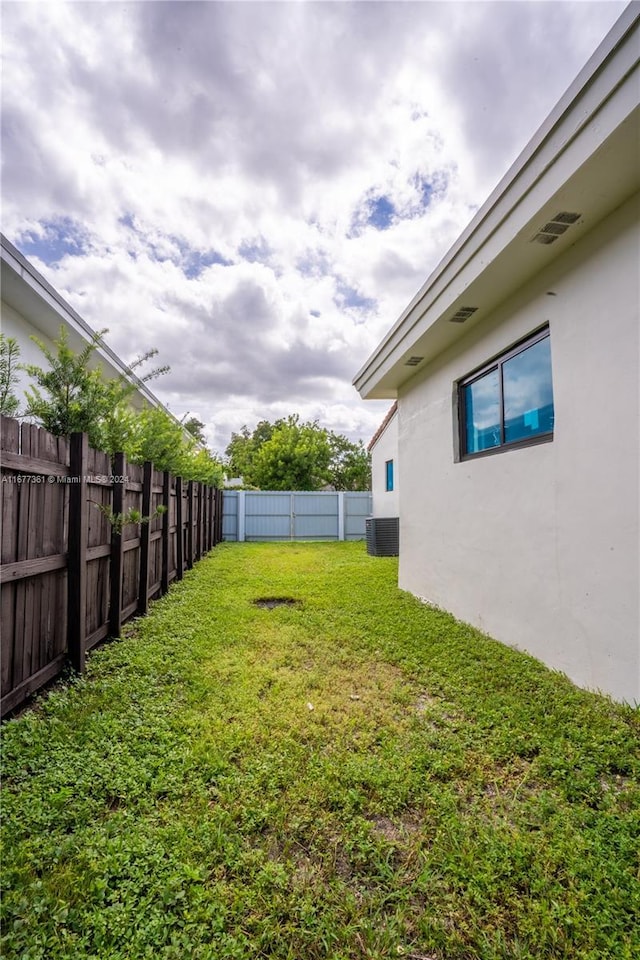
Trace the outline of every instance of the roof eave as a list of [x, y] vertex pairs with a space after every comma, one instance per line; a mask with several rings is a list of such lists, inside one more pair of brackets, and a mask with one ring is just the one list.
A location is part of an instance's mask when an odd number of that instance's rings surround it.
[[[0, 234], [1, 257], [3, 268], [10, 270], [27, 286], [40, 301], [56, 314], [60, 321], [75, 331], [84, 339], [89, 341], [97, 334], [90, 326], [33, 265], [4, 235]], [[96, 349], [96, 354], [112, 368], [117, 375], [121, 375], [134, 384], [142, 399], [147, 401], [150, 405], [164, 409], [169, 415], [174, 417], [141, 379], [137, 377], [102, 339]]]
[[[411, 369], [383, 384], [391, 359], [396, 368], [413, 348], [421, 332], [418, 326], [429, 314], [429, 325], [433, 325], [445, 316], [461, 295], [472, 292], [469, 282], [456, 292], [454, 281], [475, 260], [476, 275], [494, 264], [498, 255], [486, 257], [487, 245], [525, 200], [539, 193], [537, 208], [531, 207], [529, 219], [539, 214], [553, 197], [553, 190], [539, 190], [546, 176], [548, 186], [558, 182], [549, 173], [562, 156], [575, 147], [578, 138], [623, 84], [635, 91], [635, 103], [637, 107], [637, 90], [631, 82], [631, 74], [637, 67], [638, 58], [632, 40], [640, 15], [629, 6], [554, 109], [470, 223], [354, 378], [353, 384], [364, 398], [395, 398], [400, 385], [417, 371]], [[512, 230], [511, 243], [519, 232]], [[564, 246], [559, 244], [556, 253]]]

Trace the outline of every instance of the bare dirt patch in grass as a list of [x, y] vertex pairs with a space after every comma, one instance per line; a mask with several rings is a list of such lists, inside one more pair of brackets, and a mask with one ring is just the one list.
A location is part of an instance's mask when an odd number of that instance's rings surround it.
[[261, 597], [253, 600], [254, 605], [261, 608], [272, 609], [283, 606], [288, 607], [297, 607], [301, 605], [301, 601], [295, 598], [289, 597]]
[[406, 810], [393, 819], [383, 816], [376, 815], [366, 818], [372, 826], [374, 835], [393, 843], [403, 843], [422, 830], [422, 818], [417, 810]]

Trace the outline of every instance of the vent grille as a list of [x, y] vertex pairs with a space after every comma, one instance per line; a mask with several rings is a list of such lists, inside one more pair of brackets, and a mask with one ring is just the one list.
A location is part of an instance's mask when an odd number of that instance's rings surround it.
[[547, 245], [551, 244], [567, 231], [571, 225], [577, 222], [580, 218], [582, 214], [566, 211], [561, 211], [545, 224], [532, 238], [531, 242], [535, 242]]
[[471, 316], [477, 311], [478, 307], [462, 307], [450, 318], [450, 322], [459, 323], [464, 323]]
[[411, 356], [405, 363], [405, 365], [410, 366], [416, 366], [425, 358], [422, 356]]
[[552, 217], [553, 221], [560, 223], [564, 223], [570, 225], [576, 222], [581, 217], [580, 213], [561, 212]]
[[557, 235], [561, 235], [569, 229], [569, 225], [557, 222], [549, 221], [542, 229], [543, 232]]

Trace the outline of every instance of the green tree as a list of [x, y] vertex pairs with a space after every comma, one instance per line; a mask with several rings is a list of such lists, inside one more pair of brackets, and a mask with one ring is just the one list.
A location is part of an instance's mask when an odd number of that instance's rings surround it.
[[356, 445], [342, 435], [331, 432], [329, 438], [331, 457], [328, 474], [330, 483], [336, 490], [359, 491], [369, 490], [371, 486], [371, 465], [370, 456], [361, 440]]
[[206, 445], [206, 438], [204, 434], [204, 430], [205, 424], [197, 418], [192, 416], [187, 419], [186, 416], [182, 418], [181, 422], [185, 430], [195, 438], [197, 442]]
[[113, 406], [104, 417], [96, 431], [95, 444], [96, 448], [112, 454], [119, 452], [125, 452], [130, 460], [137, 462], [141, 440], [141, 432], [138, 420], [139, 414], [125, 401], [121, 401]]
[[221, 462], [215, 457], [211, 453], [208, 449], [202, 448], [196, 451], [193, 451], [189, 454], [188, 463], [186, 464], [187, 472], [183, 474], [186, 478], [207, 483], [219, 487], [223, 486], [224, 474], [224, 468]]
[[139, 378], [135, 371], [158, 352], [154, 349], [136, 359], [132, 365], [117, 378], [106, 379], [99, 364], [93, 366], [93, 355], [100, 345], [107, 328], [94, 333], [82, 351], [77, 353], [69, 346], [67, 329], [61, 325], [58, 339], [54, 340], [54, 350], [50, 350], [37, 336], [31, 338], [39, 347], [48, 363], [48, 369], [32, 364], [23, 365], [33, 382], [26, 390], [27, 405], [26, 414], [33, 417], [52, 434], [65, 436], [75, 432], [87, 432], [91, 447], [113, 453], [124, 448], [126, 434], [132, 430], [132, 421], [127, 411], [130, 398], [135, 393], [138, 383], [146, 382], [168, 371], [168, 367], [157, 368]]
[[20, 354], [20, 349], [16, 339], [0, 333], [0, 413], [11, 418], [17, 415], [19, 407], [19, 402], [14, 392], [14, 387], [20, 382], [16, 371], [18, 367], [18, 361]]
[[147, 406], [136, 417], [136, 435], [133, 446], [125, 450], [129, 458], [135, 462], [152, 461], [158, 469], [168, 470], [177, 475], [184, 475], [185, 458], [193, 443], [186, 440], [182, 425], [161, 408]]
[[26, 390], [27, 407], [26, 414], [33, 417], [46, 429], [55, 435], [64, 436], [76, 432], [88, 432], [90, 445], [99, 447], [99, 425], [108, 412], [106, 383], [99, 368], [90, 369], [91, 359], [106, 329], [95, 333], [82, 351], [78, 355], [69, 347], [67, 331], [62, 325], [58, 339], [54, 341], [55, 353], [36, 337], [31, 338], [41, 350], [49, 364], [48, 370], [33, 364], [26, 364], [24, 368], [34, 382]]
[[198, 447], [194, 438], [185, 434], [184, 427], [162, 408], [154, 407], [146, 407], [135, 417], [134, 428], [123, 450], [131, 461], [141, 463], [148, 460], [152, 461], [158, 470], [166, 470], [190, 480], [196, 480], [221, 486], [224, 472], [222, 464], [205, 448]]
[[262, 489], [283, 490], [319, 490], [326, 484], [331, 453], [327, 431], [319, 427], [317, 423], [300, 423], [298, 416], [294, 414], [285, 421], [279, 421], [274, 428], [269, 439], [261, 444], [254, 461], [254, 470], [252, 482]]
[[118, 377], [105, 380], [105, 390], [106, 410], [96, 427], [94, 440], [96, 448], [112, 453], [134, 449], [138, 434], [137, 423], [137, 415], [131, 405], [131, 401], [139, 385], [155, 379], [169, 372], [170, 366], [157, 367], [140, 376], [137, 371], [158, 353], [157, 349], [153, 348], [140, 356]]
[[234, 476], [242, 476], [245, 485], [266, 489], [317, 490], [329, 484], [337, 490], [365, 490], [370, 488], [370, 463], [369, 456], [362, 443], [354, 444], [345, 437], [320, 426], [317, 421], [302, 423], [296, 414], [274, 422], [260, 421], [252, 432], [244, 425], [239, 433], [233, 433], [225, 452], [227, 460], [227, 472]]
[[[141, 463], [150, 459], [159, 470], [168, 470], [189, 480], [197, 480], [221, 486], [223, 478], [223, 465], [205, 448], [201, 447], [185, 427], [162, 408], [149, 406], [138, 412], [132, 409], [130, 402], [138, 386], [167, 372], [169, 367], [159, 367], [140, 377], [135, 371], [158, 352], [154, 349], [139, 357], [117, 378], [105, 378], [99, 365], [92, 368], [92, 357], [107, 330], [96, 332], [78, 355], [69, 347], [67, 331], [62, 327], [52, 350], [34, 337], [49, 364], [48, 370], [33, 364], [23, 367], [34, 381], [27, 391], [27, 412], [54, 435], [68, 435], [74, 432], [87, 432], [91, 447], [109, 453], [124, 452], [130, 462]], [[191, 426], [204, 426], [193, 417]]]
[[269, 440], [275, 428], [286, 421], [280, 420], [273, 424], [262, 419], [251, 433], [245, 424], [239, 433], [232, 433], [230, 441], [225, 451], [225, 456], [227, 460], [227, 472], [234, 477], [243, 477], [247, 484], [254, 484], [253, 478], [255, 470], [255, 460], [262, 444]]

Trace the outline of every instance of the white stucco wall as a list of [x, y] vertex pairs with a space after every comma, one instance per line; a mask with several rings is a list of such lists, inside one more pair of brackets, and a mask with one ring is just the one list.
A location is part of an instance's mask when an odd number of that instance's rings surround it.
[[[397, 411], [391, 419], [371, 450], [373, 517], [399, 517], [399, 494], [398, 435], [398, 416]], [[386, 491], [386, 464], [388, 460], [393, 460], [394, 490]]]
[[[32, 364], [48, 369], [48, 363], [40, 348], [30, 339], [33, 335], [55, 354], [56, 350], [52, 337], [34, 325], [29, 318], [20, 313], [2, 298], [0, 302], [0, 329], [5, 336], [16, 338], [20, 349], [19, 364]], [[97, 352], [91, 357], [90, 367], [100, 366], [107, 377], [117, 378], [123, 372]], [[18, 382], [13, 390], [20, 403], [20, 414], [27, 407], [24, 395], [25, 388], [32, 383], [25, 371], [17, 370]], [[138, 409], [151, 402], [159, 405], [159, 401], [155, 400], [149, 390], [144, 395], [139, 391], [135, 391], [130, 399], [131, 405]], [[74, 331], [70, 331], [69, 343], [73, 350], [80, 351], [85, 347], [88, 341]], [[59, 336], [59, 326], [55, 335]]]
[[[53, 349], [53, 342], [8, 304], [3, 299], [0, 303], [0, 326], [5, 336], [16, 338], [20, 348], [19, 364], [32, 364], [47, 368], [47, 362], [42, 352], [30, 337], [35, 336], [46, 344], [48, 348]], [[20, 401], [20, 411], [22, 412], [25, 406], [24, 395], [25, 388], [30, 382], [29, 378], [23, 371], [17, 370], [18, 382], [13, 391]]]
[[[402, 483], [400, 494], [400, 586], [439, 605], [505, 643], [524, 649], [581, 685], [633, 702], [640, 699], [639, 437], [639, 203], [638, 194], [584, 237], [534, 280], [406, 384], [400, 394], [398, 420]], [[550, 325], [556, 432], [552, 442], [454, 463], [454, 382], [546, 322]]]

